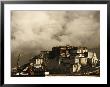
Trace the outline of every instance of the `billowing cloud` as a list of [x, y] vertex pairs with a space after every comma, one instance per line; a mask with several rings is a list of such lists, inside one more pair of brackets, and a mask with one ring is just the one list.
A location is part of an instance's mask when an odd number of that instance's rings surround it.
[[81, 46], [85, 46], [89, 48], [96, 48], [100, 46], [100, 11], [12, 11], [11, 14], [11, 36], [12, 34], [11, 43], [12, 57], [12, 61], [16, 61], [16, 57], [20, 52], [23, 56], [22, 61], [27, 61], [32, 55], [36, 55], [42, 50], [52, 50], [50, 49], [54, 46], [64, 45]]

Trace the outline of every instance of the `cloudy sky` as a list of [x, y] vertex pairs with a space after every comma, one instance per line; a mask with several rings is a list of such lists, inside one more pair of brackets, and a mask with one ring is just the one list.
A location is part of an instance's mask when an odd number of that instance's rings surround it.
[[22, 56], [22, 60], [21, 64], [24, 61], [28, 61], [28, 59], [34, 55], [36, 55], [42, 50], [52, 50], [50, 49], [54, 46], [64, 45], [81, 46], [85, 46], [89, 48], [96, 48], [100, 46], [100, 11], [86, 11], [82, 10], [84, 11], [12, 11], [11, 14], [11, 43], [12, 61], [12, 65], [15, 65], [16, 63], [17, 56], [20, 52]]

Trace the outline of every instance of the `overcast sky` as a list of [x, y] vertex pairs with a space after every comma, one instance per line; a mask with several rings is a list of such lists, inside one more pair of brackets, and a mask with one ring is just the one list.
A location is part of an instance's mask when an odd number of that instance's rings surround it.
[[[100, 46], [100, 11], [12, 11], [11, 14], [11, 34], [12, 36], [11, 41], [12, 55], [16, 56], [17, 53], [20, 53], [26, 57], [31, 56], [37, 54], [42, 50], [52, 50], [50, 49], [54, 46], [64, 45], [81, 46], [85, 46], [89, 48], [96, 48]], [[13, 57], [13, 59], [17, 59], [15, 58]]]

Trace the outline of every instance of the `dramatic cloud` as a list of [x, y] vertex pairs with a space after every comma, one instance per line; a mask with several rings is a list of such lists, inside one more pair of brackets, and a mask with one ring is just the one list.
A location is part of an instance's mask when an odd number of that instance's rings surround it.
[[50, 49], [54, 46], [64, 45], [81, 46], [85, 46], [89, 48], [96, 48], [100, 46], [100, 12], [98, 11], [12, 11], [11, 14], [11, 29], [12, 33], [11, 34], [12, 39], [11, 37], [12, 56], [12, 60], [13, 62], [16, 61], [16, 58], [19, 53], [21, 53], [21, 55], [25, 58], [22, 58], [22, 62], [27, 60], [34, 55], [36, 55], [42, 50], [52, 50]]

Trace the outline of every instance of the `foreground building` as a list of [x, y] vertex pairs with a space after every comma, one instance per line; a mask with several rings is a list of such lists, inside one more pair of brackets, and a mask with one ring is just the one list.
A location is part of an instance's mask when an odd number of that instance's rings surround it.
[[[19, 67], [20, 69], [19, 73], [16, 67], [16, 71], [13, 67], [12, 74], [14, 70], [15, 73], [11, 75], [14, 76], [42, 76], [53, 75], [51, 76], [56, 75], [89, 75], [94, 72], [98, 74], [100, 73], [100, 66], [96, 66], [99, 64], [99, 59], [97, 57], [95, 52], [89, 52], [87, 48], [85, 47], [77, 47], [66, 45], [68, 46], [62, 46], [54, 47], [53, 46], [52, 51], [40, 51], [42, 52], [38, 55], [34, 57], [33, 57], [30, 59], [28, 64], [24, 64], [27, 66], [23, 66]], [[95, 68], [98, 67], [98, 69]]]

